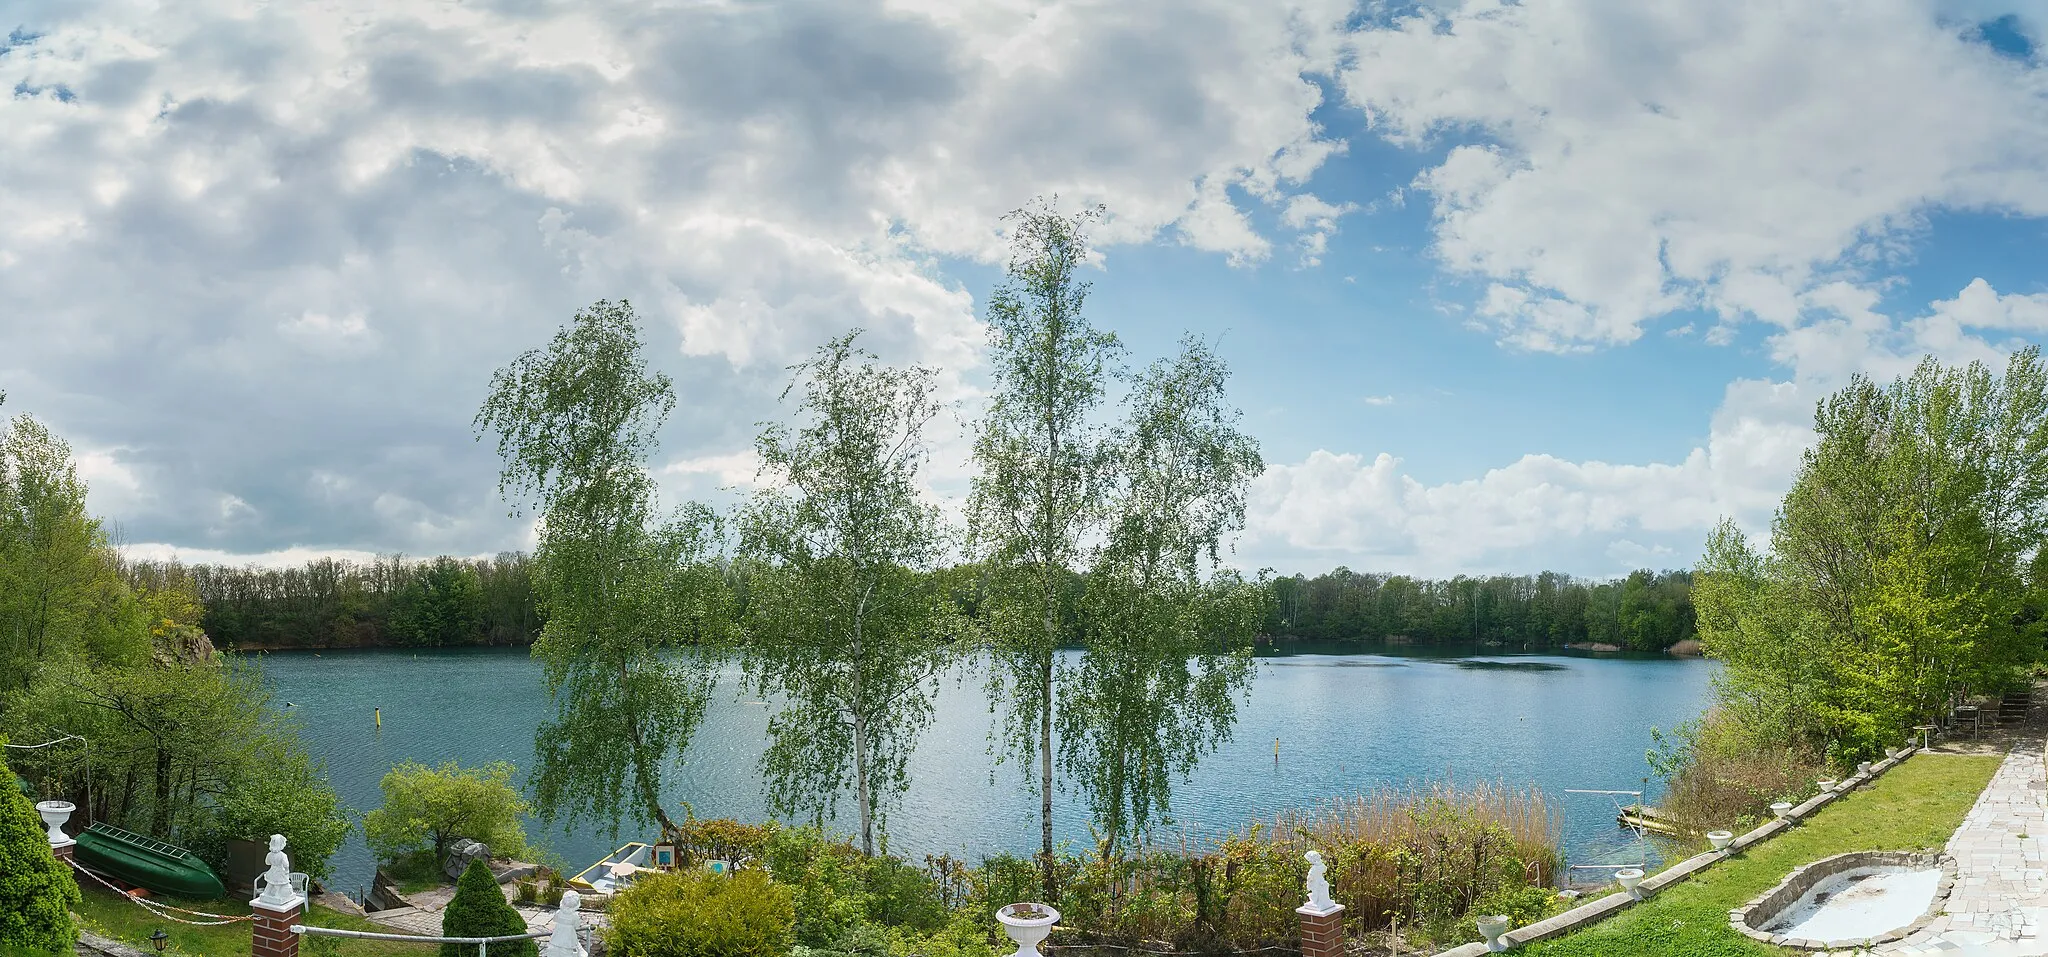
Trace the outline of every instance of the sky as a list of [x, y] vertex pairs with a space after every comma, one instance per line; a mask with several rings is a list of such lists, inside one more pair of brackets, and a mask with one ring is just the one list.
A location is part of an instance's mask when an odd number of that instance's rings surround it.
[[667, 500], [732, 501], [748, 492], [758, 423], [785, 418], [786, 367], [848, 328], [888, 362], [937, 365], [949, 411], [932, 433], [931, 494], [956, 504], [970, 472], [968, 437], [988, 384], [982, 311], [1007, 257], [1003, 214], [1044, 195], [1068, 209], [1104, 205], [1087, 314], [1145, 364], [1196, 334], [1232, 365], [1231, 397], [1265, 454], [1233, 560], [1286, 573], [1350, 569], [1438, 576], [1555, 570], [1593, 577], [1690, 565], [1721, 516], [1761, 535], [1797, 469], [1817, 401], [1858, 374], [1889, 381], [1925, 356], [1993, 364], [2048, 334], [2048, 3], [1884, 0], [1532, 0], [1359, 5], [1338, 0], [906, 0], [826, 3], [383, 0], [348, 2], [13, 0], [0, 6], [1, 413], [34, 415], [71, 441], [94, 509], [132, 556], [279, 565], [318, 555], [476, 555], [529, 546], [533, 530], [498, 498], [496, 451], [471, 431], [491, 374], [597, 299], [630, 300], [679, 399], [652, 464]]

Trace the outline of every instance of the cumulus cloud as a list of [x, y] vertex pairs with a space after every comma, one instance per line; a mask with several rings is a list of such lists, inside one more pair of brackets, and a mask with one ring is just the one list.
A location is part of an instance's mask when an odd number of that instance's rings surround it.
[[[859, 325], [884, 359], [940, 365], [950, 399], [971, 400], [982, 335], [969, 294], [931, 265], [938, 256], [999, 261], [1002, 213], [1042, 193], [1114, 207], [1103, 242], [1179, 241], [1246, 265], [1266, 260], [1277, 242], [1317, 252], [1346, 208], [1315, 199], [1306, 181], [1345, 145], [1310, 119], [1324, 97], [1313, 76], [1335, 70], [1348, 3], [1317, 0], [1258, 7], [1220, 0], [1152, 9], [1086, 2], [730, 5], [611, 2], [425, 4], [356, 0], [280, 5], [251, 1], [31, 3], [12, 5], [0, 77], [0, 231], [0, 385], [85, 447], [114, 449], [143, 497], [95, 491], [98, 508], [119, 508], [132, 539], [233, 553], [290, 554], [288, 548], [467, 552], [518, 535], [491, 487], [497, 461], [467, 430], [491, 372], [597, 297], [631, 299], [649, 322], [656, 358], [683, 392], [664, 447], [686, 458], [730, 456], [771, 415], [789, 363], [831, 335]], [[668, 472], [680, 492], [705, 476]]]
[[2048, 213], [2048, 75], [2041, 61], [2006, 57], [1983, 42], [1972, 20], [1915, 0], [1694, 3], [1464, 0], [1423, 9], [1355, 35], [1342, 89], [1389, 138], [1413, 145], [1456, 144], [1414, 182], [1433, 203], [1435, 251], [1443, 264], [1485, 284], [1476, 310], [1506, 341], [1526, 348], [1563, 351], [1633, 341], [1648, 320], [1694, 306], [1786, 325], [1798, 322], [1800, 298], [1818, 284], [1897, 261], [1931, 209], [1978, 209], [2033, 215]]
[[1425, 484], [1407, 473], [1400, 458], [1316, 451], [1301, 462], [1271, 465], [1255, 486], [1243, 563], [1311, 571], [1344, 563], [1356, 568], [1442, 575], [1556, 568], [1582, 574], [1616, 574], [1635, 567], [1683, 567], [1695, 561], [1706, 531], [1725, 515], [1753, 535], [1762, 535], [1814, 438], [1811, 423], [1816, 403], [1857, 374], [1889, 382], [1929, 355], [1949, 363], [1982, 362], [2000, 371], [2016, 342], [2009, 336], [2037, 329], [2040, 297], [2001, 296], [1980, 278], [1953, 299], [1931, 302], [1922, 314], [1901, 320], [1877, 313], [1875, 292], [1834, 284], [1802, 298], [1799, 324], [1770, 338], [1771, 355], [1786, 368], [1786, 379], [1743, 379], [1730, 383], [1712, 417], [1707, 441], [1676, 462], [1637, 464], [1568, 461], [1533, 453], [1465, 481]]

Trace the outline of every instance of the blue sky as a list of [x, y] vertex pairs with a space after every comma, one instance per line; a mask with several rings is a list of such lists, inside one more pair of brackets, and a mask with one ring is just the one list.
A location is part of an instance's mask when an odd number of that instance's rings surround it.
[[[781, 367], [854, 325], [886, 359], [942, 365], [948, 398], [971, 420], [985, 384], [979, 314], [1005, 254], [1000, 215], [1040, 194], [1108, 208], [1090, 313], [1147, 361], [1190, 331], [1213, 341], [1237, 371], [1232, 390], [1271, 467], [1254, 488], [1239, 562], [1312, 573], [1337, 566], [1436, 575], [1555, 569], [1592, 576], [1688, 564], [1721, 515], [1761, 533], [1796, 468], [1814, 402], [1858, 372], [1889, 379], [1923, 356], [1993, 362], [2048, 331], [2048, 85], [2040, 5], [1963, 2], [1370, 4], [1025, 0], [706, 7], [637, 2], [416, 4], [351, 0], [284, 11], [242, 0], [155, 6], [29, 1], [0, 14], [0, 256], [0, 391], [71, 438], [99, 509], [137, 555], [276, 564], [319, 554], [486, 554], [531, 540], [495, 498], [495, 460], [467, 428], [491, 372], [596, 298], [631, 298], [682, 398], [654, 466], [670, 498], [745, 495], [754, 423], [779, 416]], [[955, 496], [967, 471], [965, 434], [934, 435], [933, 493]]]

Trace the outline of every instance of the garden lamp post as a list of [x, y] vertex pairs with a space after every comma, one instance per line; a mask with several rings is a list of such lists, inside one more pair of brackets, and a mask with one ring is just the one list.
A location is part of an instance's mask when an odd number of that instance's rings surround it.
[[155, 951], [160, 954], [164, 952], [169, 938], [168, 934], [159, 926], [148, 938]]

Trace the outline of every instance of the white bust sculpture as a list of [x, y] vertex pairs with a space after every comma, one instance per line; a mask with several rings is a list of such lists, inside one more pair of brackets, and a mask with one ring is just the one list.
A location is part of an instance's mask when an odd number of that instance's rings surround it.
[[577, 938], [577, 931], [579, 923], [580, 895], [572, 890], [564, 894], [553, 927], [553, 932], [546, 945], [544, 957], [583, 957], [584, 953]]
[[1305, 858], [1310, 865], [1307, 881], [1308, 900], [1306, 906], [1310, 909], [1318, 911], [1329, 911], [1337, 906], [1330, 896], [1330, 887], [1326, 874], [1326, 867], [1318, 851], [1310, 850], [1305, 854]]
[[295, 896], [291, 885], [289, 860], [285, 852], [286, 839], [283, 835], [273, 834], [269, 842], [269, 851], [265, 858], [268, 868], [261, 876], [262, 887], [259, 899], [266, 903], [279, 904], [291, 901]]

